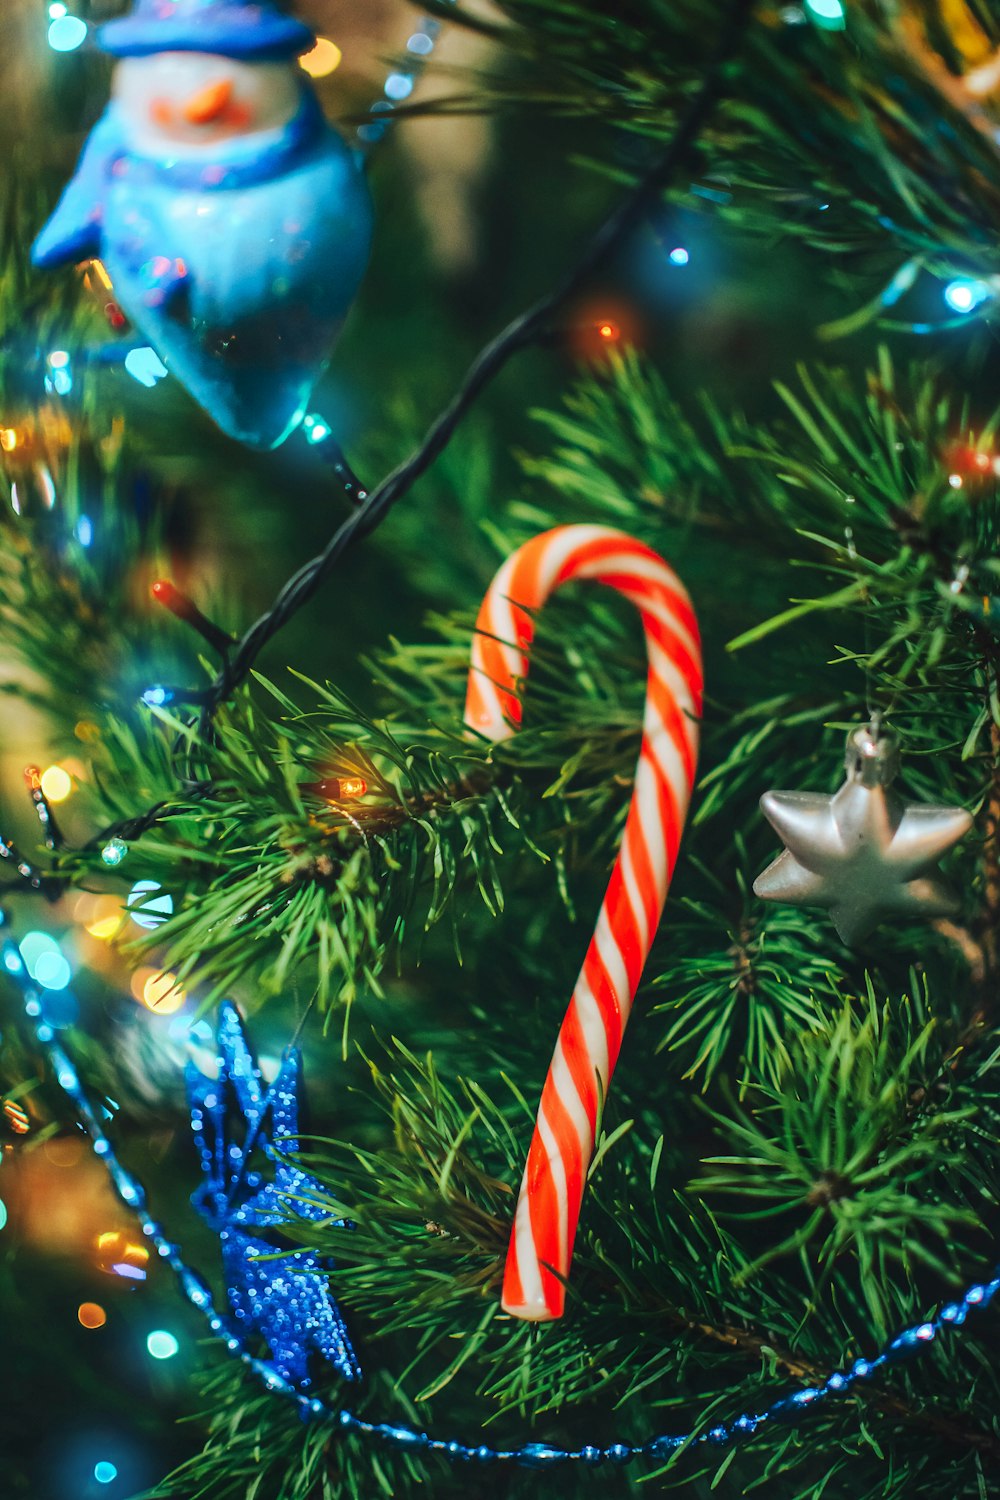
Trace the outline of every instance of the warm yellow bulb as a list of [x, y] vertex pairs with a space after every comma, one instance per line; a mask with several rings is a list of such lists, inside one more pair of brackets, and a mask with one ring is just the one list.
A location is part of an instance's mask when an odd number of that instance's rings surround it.
[[0, 447], [3, 451], [8, 452], [14, 451], [17, 447], [19, 443], [19, 435], [17, 430], [13, 428], [4, 428], [0, 430]]
[[72, 779], [63, 767], [58, 765], [52, 765], [43, 772], [40, 779], [41, 790], [48, 801], [52, 803], [62, 803], [71, 795], [73, 788]]
[[327, 37], [319, 37], [314, 47], [300, 59], [300, 65], [309, 76], [316, 78], [327, 76], [337, 69], [342, 59], [341, 49]]
[[159, 1015], [170, 1015], [179, 1010], [184, 1004], [187, 997], [180, 985], [175, 974], [157, 972], [148, 977], [143, 985], [142, 1002], [149, 1009]]

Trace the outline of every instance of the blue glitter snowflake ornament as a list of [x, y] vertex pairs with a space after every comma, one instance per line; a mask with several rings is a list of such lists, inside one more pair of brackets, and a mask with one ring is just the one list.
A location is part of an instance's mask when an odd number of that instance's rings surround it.
[[[261, 1335], [271, 1350], [275, 1370], [300, 1391], [310, 1388], [309, 1361], [313, 1352], [323, 1355], [347, 1380], [359, 1379], [361, 1372], [341, 1313], [330, 1293], [324, 1262], [309, 1250], [282, 1250], [281, 1230], [296, 1219], [330, 1222], [328, 1214], [319, 1204], [323, 1188], [289, 1158], [297, 1149], [301, 1056], [297, 1049], [289, 1049], [271, 1086], [265, 1086], [236, 1007], [225, 1002], [220, 1009], [217, 1037], [219, 1064], [217, 1079], [206, 1078], [192, 1063], [188, 1065], [187, 1084], [192, 1126], [206, 1180], [192, 1199], [196, 1208], [219, 1235], [228, 1297], [242, 1336]], [[251, 1165], [255, 1153], [274, 1167], [270, 1183]], [[232, 1122], [239, 1122], [240, 1139], [232, 1139]]]

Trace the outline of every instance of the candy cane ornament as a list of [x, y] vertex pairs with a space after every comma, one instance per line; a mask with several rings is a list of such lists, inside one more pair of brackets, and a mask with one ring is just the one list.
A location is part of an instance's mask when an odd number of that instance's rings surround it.
[[620, 531], [598, 526], [576, 525], [550, 529], [519, 548], [498, 571], [479, 610], [464, 714], [467, 726], [495, 742], [511, 736], [522, 721], [517, 687], [527, 674], [533, 630], [532, 615], [562, 583], [589, 578], [613, 588], [637, 606], [644, 624], [649, 665], [642, 740], [622, 843], [587, 953], [562, 1025], [541, 1098], [518, 1201], [505, 1270], [502, 1304], [506, 1311], [524, 1320], [543, 1321], [561, 1317], [587, 1171], [594, 1149], [599, 1097], [607, 1091], [642, 970], [657, 928], [676, 861], [695, 773], [703, 678], [698, 625], [688, 594], [674, 572], [656, 552]]

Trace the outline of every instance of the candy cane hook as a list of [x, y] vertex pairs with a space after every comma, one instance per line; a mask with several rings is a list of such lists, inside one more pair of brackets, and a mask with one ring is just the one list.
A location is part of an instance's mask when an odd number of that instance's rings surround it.
[[495, 742], [511, 736], [522, 720], [517, 686], [527, 673], [533, 630], [532, 615], [563, 582], [588, 578], [608, 585], [636, 604], [644, 624], [649, 664], [642, 741], [623, 839], [584, 963], [563, 1021], [541, 1099], [521, 1187], [506, 1263], [502, 1305], [512, 1315], [537, 1322], [561, 1316], [587, 1170], [593, 1153], [599, 1096], [608, 1086], [638, 983], [660, 918], [676, 860], [695, 773], [703, 679], [697, 619], [682, 583], [658, 554], [624, 533], [605, 527], [576, 525], [556, 528], [529, 541], [505, 562], [491, 584], [477, 619], [465, 714], [467, 726]]

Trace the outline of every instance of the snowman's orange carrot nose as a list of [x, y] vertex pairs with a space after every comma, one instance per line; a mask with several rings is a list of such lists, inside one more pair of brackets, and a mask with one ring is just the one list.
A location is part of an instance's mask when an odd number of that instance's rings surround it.
[[234, 90], [232, 81], [223, 79], [206, 86], [187, 99], [183, 107], [183, 116], [188, 123], [195, 125], [209, 124], [217, 120], [226, 111], [232, 100]]

